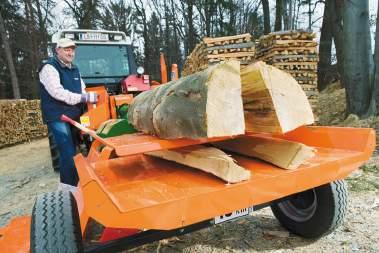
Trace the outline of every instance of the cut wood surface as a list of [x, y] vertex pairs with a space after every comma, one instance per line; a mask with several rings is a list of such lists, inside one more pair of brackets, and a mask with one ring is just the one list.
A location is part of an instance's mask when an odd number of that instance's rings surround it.
[[209, 67], [205, 70], [168, 83], [151, 90], [141, 93], [135, 98], [128, 111], [128, 120], [137, 130], [163, 138], [169, 139], [184, 138], [201, 138], [239, 135], [245, 132], [243, 108], [241, 94], [240, 66], [238, 61], [229, 61]]
[[235, 163], [233, 159], [228, 155], [219, 149], [212, 147], [196, 146], [192, 146], [173, 150], [163, 150], [146, 153], [148, 155], [161, 158], [167, 160], [174, 161], [178, 163], [202, 170], [203, 171], [210, 173], [220, 178], [229, 183], [235, 183], [250, 179], [250, 171], [243, 168]]
[[42, 118], [40, 106], [40, 101], [38, 100], [14, 99], [16, 100], [0, 100], [0, 132], [2, 133], [0, 136], [0, 147], [21, 143], [46, 136], [47, 134], [47, 130], [46, 126], [42, 122]]
[[252, 157], [258, 158], [284, 169], [295, 169], [315, 155], [315, 148], [307, 146], [301, 143], [284, 140], [283, 139], [267, 137], [262, 135], [258, 137], [254, 136], [244, 136], [229, 140], [213, 143], [213, 145], [221, 149]]
[[220, 37], [212, 38], [205, 38], [202, 40], [206, 43], [211, 43], [227, 41], [233, 40], [240, 39], [250, 40], [251, 36], [251, 34], [247, 33], [246, 34], [242, 34], [231, 36]]
[[242, 92], [244, 106], [246, 130], [256, 132], [286, 133], [300, 126], [314, 123], [314, 119], [311, 107], [304, 92], [294, 78], [290, 75], [274, 67], [268, 65], [263, 62], [257, 62], [247, 66], [241, 70]]
[[184, 76], [203, 70], [210, 65], [215, 63], [224, 61], [228, 59], [232, 59], [240, 61], [241, 64], [249, 64], [254, 60], [255, 56], [255, 43], [251, 41], [251, 34], [242, 34], [240, 35], [231, 36], [212, 38], [205, 38], [197, 44], [189, 56], [187, 57], [181, 73], [183, 77]]

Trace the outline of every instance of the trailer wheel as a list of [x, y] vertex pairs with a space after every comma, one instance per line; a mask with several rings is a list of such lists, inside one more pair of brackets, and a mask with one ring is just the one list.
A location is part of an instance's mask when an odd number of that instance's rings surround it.
[[330, 233], [343, 222], [343, 221], [347, 207], [347, 190], [345, 182], [342, 180], [339, 180], [302, 192], [293, 195], [280, 202], [271, 205], [271, 208], [275, 216], [282, 225], [291, 232], [306, 238], [316, 238]]
[[47, 193], [38, 197], [34, 205], [32, 214], [30, 248], [31, 253], [45, 253], [54, 252], [77, 253], [83, 252], [82, 235], [81, 236], [80, 222], [76, 202], [71, 192], [65, 191], [57, 191], [55, 192]]
[[49, 145], [51, 157], [53, 169], [58, 172], [60, 170], [59, 165], [59, 158], [60, 156], [58, 148], [53, 135], [49, 130], [48, 133]]

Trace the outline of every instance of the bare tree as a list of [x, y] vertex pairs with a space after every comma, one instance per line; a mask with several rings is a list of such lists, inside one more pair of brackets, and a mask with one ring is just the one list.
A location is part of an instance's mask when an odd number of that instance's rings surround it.
[[278, 31], [282, 30], [282, 26], [283, 10], [283, 0], [276, 0], [276, 8], [275, 25], [274, 30], [277, 31]]
[[66, 3], [70, 10], [77, 23], [78, 27], [78, 28], [85, 29], [95, 29], [99, 20], [100, 16], [99, 10], [100, 6], [100, 1], [98, 0], [64, 0], [65, 4]]
[[365, 116], [369, 109], [372, 88], [371, 84], [373, 72], [373, 62], [369, 21], [369, 15], [368, 0], [350, 0], [344, 2], [343, 21], [344, 26], [343, 31], [344, 38], [343, 49], [344, 55], [343, 64], [344, 72], [342, 80], [346, 89], [347, 113], [352, 113], [357, 115], [360, 117]]
[[328, 83], [328, 76], [327, 74], [331, 67], [331, 63], [332, 37], [332, 19], [333, 13], [330, 12], [330, 8], [329, 4], [330, 0], [326, 0], [324, 8], [323, 21], [321, 29], [320, 41], [319, 52], [318, 75], [318, 90], [320, 91], [324, 89]]
[[367, 116], [375, 115], [379, 115], [379, 14], [379, 6], [378, 4], [377, 18], [376, 22], [375, 43], [375, 47], [374, 64], [375, 68], [373, 81], [372, 88], [372, 92], [370, 104], [370, 108], [367, 114]]
[[269, 4], [269, 0], [262, 0], [263, 13], [264, 19], [264, 34], [267, 34], [271, 32], [270, 21], [270, 13]]
[[15, 99], [19, 99], [21, 97], [20, 94], [19, 84], [13, 59], [12, 53], [11, 52], [11, 48], [9, 44], [7, 33], [5, 27], [4, 21], [2, 15], [2, 5], [0, 5], [0, 33], [3, 44], [6, 57], [10, 74], [11, 78], [12, 88], [13, 92], [13, 96]]

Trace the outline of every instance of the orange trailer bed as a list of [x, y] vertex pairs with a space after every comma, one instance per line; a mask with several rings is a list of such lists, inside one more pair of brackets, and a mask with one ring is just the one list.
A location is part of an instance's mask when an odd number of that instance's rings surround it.
[[[283, 170], [260, 160], [232, 154], [238, 164], [251, 171], [252, 175], [250, 180], [235, 184], [229, 184], [207, 173], [171, 162], [143, 155], [144, 152], [193, 145], [225, 139], [182, 140], [168, 141], [144, 135], [126, 135], [95, 141], [88, 156], [76, 155], [75, 160], [80, 179], [80, 186], [75, 195], [79, 213], [82, 233], [84, 233], [90, 217], [107, 227], [114, 228], [126, 228], [170, 230], [201, 222], [240, 209], [269, 203], [295, 193], [304, 191], [345, 177], [370, 157], [375, 147], [375, 133], [373, 129], [325, 127], [302, 127], [285, 135], [276, 137], [299, 142], [316, 148], [316, 155], [297, 169], [293, 170]], [[7, 227], [0, 228], [0, 248], [6, 248], [16, 252], [29, 252], [29, 240], [30, 218], [23, 218], [10, 223]], [[25, 235], [21, 241], [13, 236], [14, 232]], [[248, 133], [248, 136], [260, 136], [260, 134]]]
[[265, 203], [345, 177], [370, 157], [375, 147], [375, 132], [371, 129], [324, 127], [302, 127], [283, 136], [276, 136], [289, 140], [297, 141], [317, 148], [316, 155], [296, 170], [284, 170], [259, 160], [232, 154], [239, 165], [251, 171], [252, 175], [250, 180], [235, 184], [227, 184], [223, 181], [209, 174], [172, 162], [145, 156], [142, 152], [165, 148], [174, 148], [179, 146], [195, 144], [199, 141], [163, 141], [152, 137], [127, 135], [106, 139], [114, 147], [115, 153], [127, 156], [112, 159], [112, 150], [103, 149], [102, 154], [95, 153], [93, 147], [88, 159], [79, 154], [75, 159], [80, 179], [81, 191], [78, 195], [84, 205], [80, 205], [82, 228], [88, 216], [93, 218], [107, 227], [149, 229], [173, 229], [195, 223], [236, 210]]

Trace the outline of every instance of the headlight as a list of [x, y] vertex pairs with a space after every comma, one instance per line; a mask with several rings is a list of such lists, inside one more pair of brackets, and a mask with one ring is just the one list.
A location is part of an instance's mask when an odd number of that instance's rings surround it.
[[137, 69], [137, 74], [142, 75], [144, 72], [144, 68], [141, 66], [140, 65]]

